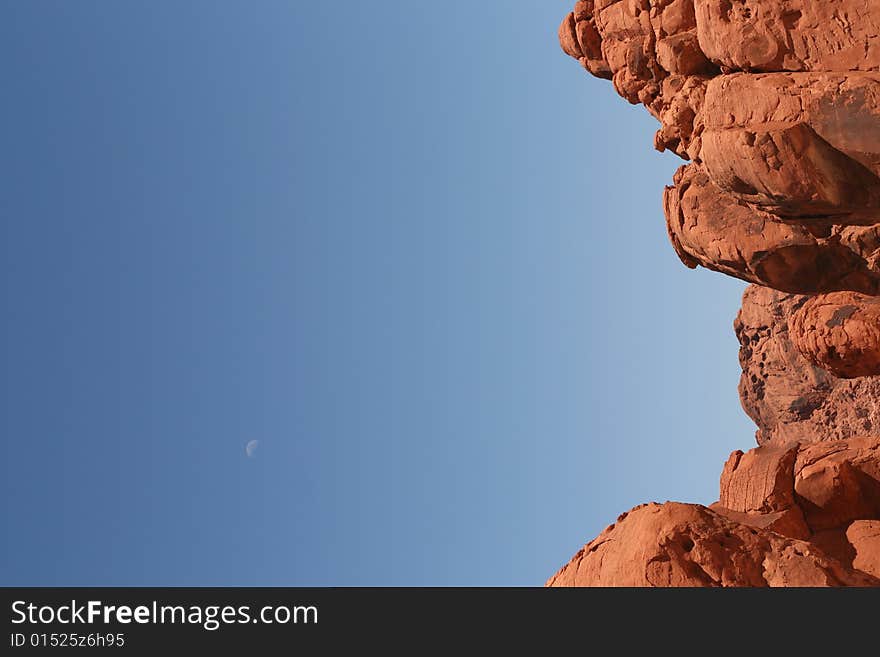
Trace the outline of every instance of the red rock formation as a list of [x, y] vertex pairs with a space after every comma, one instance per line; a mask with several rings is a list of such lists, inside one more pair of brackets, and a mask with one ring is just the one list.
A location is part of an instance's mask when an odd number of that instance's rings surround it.
[[880, 438], [858, 438], [847, 441], [824, 442], [792, 447], [762, 446], [747, 453], [733, 452], [721, 477], [720, 500], [708, 508], [700, 505], [676, 503], [642, 505], [625, 514], [581, 550], [546, 583], [555, 586], [880, 586]]
[[813, 226], [784, 221], [766, 211], [757, 209], [719, 189], [702, 167], [692, 164], [678, 170], [674, 178], [675, 186], [666, 188], [664, 198], [668, 232], [673, 246], [684, 264], [692, 268], [698, 265], [754, 283], [784, 291], [806, 294], [842, 290], [852, 290], [868, 294], [880, 293], [880, 271], [876, 263], [876, 247], [880, 247], [880, 227], [832, 227], [827, 234]]
[[850, 292], [838, 292], [809, 298], [792, 316], [789, 327], [793, 342], [801, 354], [814, 364], [840, 377], [855, 378], [880, 372], [880, 298], [866, 296]]
[[668, 502], [661, 505], [654, 503], [637, 507], [622, 516], [577, 554], [547, 582], [547, 586], [706, 587], [731, 586], [880, 586], [880, 580], [864, 571], [855, 570], [824, 551], [814, 543], [788, 538], [772, 531], [762, 531], [729, 519], [712, 509], [697, 505]]
[[853, 567], [872, 576], [880, 578], [880, 522], [859, 520], [851, 524], [846, 533], [847, 539], [852, 545], [856, 553], [853, 562]]
[[808, 361], [796, 348], [790, 336], [789, 320], [811, 297], [787, 294], [762, 287], [750, 286], [743, 295], [742, 307], [734, 324], [740, 344], [740, 362], [743, 372], [739, 386], [740, 397], [744, 409], [758, 427], [756, 438], [759, 444], [785, 444], [843, 439], [870, 434], [880, 435], [880, 377], [865, 377], [842, 379]]
[[637, 507], [587, 546], [548, 583], [552, 585], [758, 586], [769, 585], [880, 585], [880, 437], [880, 397], [880, 3], [844, 0], [581, 0], [559, 26], [561, 48], [594, 75], [611, 80], [616, 91], [630, 103], [642, 103], [660, 123], [654, 146], [688, 160], [663, 194], [670, 242], [686, 267], [701, 266], [758, 284], [747, 289], [735, 324], [743, 372], [739, 390], [743, 407], [758, 426], [758, 450], [734, 453], [724, 467], [719, 501], [710, 507], [669, 503]]

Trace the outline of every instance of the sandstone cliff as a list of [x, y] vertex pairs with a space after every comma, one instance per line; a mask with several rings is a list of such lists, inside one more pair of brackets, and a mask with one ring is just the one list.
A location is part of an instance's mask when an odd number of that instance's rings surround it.
[[732, 454], [722, 472], [719, 501], [709, 507], [674, 503], [643, 505], [622, 516], [548, 581], [551, 586], [880, 586], [880, 2], [853, 0], [590, 0], [577, 2], [558, 30], [561, 48], [593, 75], [610, 80], [618, 94], [632, 104], [641, 103], [660, 123], [653, 146], [671, 151], [686, 161], [663, 194], [669, 240], [682, 262], [689, 268], [704, 267], [751, 282], [734, 327], [740, 342], [742, 406], [757, 425], [758, 449]]

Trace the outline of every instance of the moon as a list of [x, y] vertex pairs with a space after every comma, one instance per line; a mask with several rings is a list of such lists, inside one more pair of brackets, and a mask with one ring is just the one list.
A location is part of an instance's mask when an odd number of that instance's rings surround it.
[[246, 454], [249, 458], [253, 456], [256, 450], [259, 445], [259, 440], [251, 440], [245, 445], [245, 450]]

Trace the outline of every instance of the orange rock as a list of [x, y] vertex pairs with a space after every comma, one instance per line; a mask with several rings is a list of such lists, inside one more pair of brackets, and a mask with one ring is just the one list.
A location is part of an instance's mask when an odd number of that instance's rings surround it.
[[787, 537], [805, 540], [811, 536], [809, 529], [806, 527], [802, 512], [795, 506], [783, 510], [765, 513], [733, 511], [722, 506], [718, 503], [713, 503], [709, 508], [727, 519], [757, 529], [771, 531]]
[[839, 292], [820, 295], [806, 301], [792, 316], [789, 322], [789, 330], [793, 343], [803, 356], [812, 363], [840, 377], [849, 378], [880, 375], [880, 299], [850, 292]]
[[875, 70], [880, 68], [880, 44], [876, 41], [880, 30], [880, 7], [876, 3], [853, 0], [749, 0], [745, 3], [714, 0], [694, 0], [700, 44], [707, 56], [726, 68], [747, 71], [830, 71]]
[[754, 283], [792, 293], [811, 294], [836, 290], [854, 290], [869, 294], [880, 293], [880, 274], [875, 255], [877, 247], [872, 240], [845, 237], [863, 233], [868, 229], [861, 227], [834, 228], [825, 236], [817, 235], [807, 226], [785, 221], [771, 213], [753, 206], [718, 187], [702, 165], [692, 164], [678, 170], [674, 179], [675, 185], [664, 190], [664, 207], [670, 240], [683, 263], [692, 268], [698, 265]]
[[734, 522], [703, 506], [669, 502], [661, 505], [653, 503], [636, 508], [624, 515], [580, 551], [547, 582], [547, 586], [681, 587], [850, 586], [880, 586], [880, 580], [866, 573], [854, 570], [810, 543], [785, 537], [770, 531], [762, 531]]
[[719, 504], [733, 511], [765, 513], [782, 510], [794, 506], [794, 474], [793, 467], [798, 454], [798, 447], [786, 447], [768, 446], [752, 450], [745, 454], [741, 451], [735, 451], [726, 462], [721, 476]]
[[[875, 174], [880, 173], [880, 72], [814, 72], [810, 73], [731, 74], [714, 77], [706, 83], [706, 91], [698, 122], [704, 135], [719, 135], [728, 132], [771, 133], [806, 126], [830, 148]], [[783, 158], [769, 146], [751, 150], [744, 167], [755, 165], [772, 167], [784, 165]], [[756, 183], [760, 186], [775, 184], [769, 180], [758, 179]], [[782, 179], [784, 174], [767, 170], [767, 175]], [[793, 181], [780, 181], [784, 185], [798, 183]], [[840, 160], [845, 166], [852, 167], [852, 163]], [[798, 162], [792, 161], [787, 166], [798, 166]], [[851, 199], [836, 199], [844, 204]], [[863, 192], [855, 190], [860, 198]], [[757, 136], [755, 146], [760, 146]]]
[[795, 503], [794, 490], [794, 465], [798, 452], [797, 447], [766, 446], [746, 453], [735, 451], [725, 465], [721, 476], [719, 501], [710, 508], [729, 519], [753, 527], [772, 531], [791, 538], [806, 539], [810, 536], [802, 511]]
[[612, 79], [615, 90], [631, 103], [641, 103], [662, 123], [655, 137], [655, 148], [672, 151], [694, 163], [676, 176], [676, 187], [667, 189], [665, 206], [671, 241], [687, 266], [699, 265], [784, 291], [807, 294], [847, 290], [880, 295], [878, 245], [880, 206], [880, 4], [842, 0], [818, 3], [801, 0], [750, 0], [747, 4], [710, 0], [597, 0], [576, 5], [560, 26], [560, 46], [595, 75]]
[[719, 502], [710, 507], [672, 502], [635, 507], [584, 547], [546, 584], [557, 586], [880, 586], [880, 437], [864, 437], [847, 440], [800, 445], [759, 447], [747, 453], [734, 452], [726, 463], [721, 477]]
[[739, 357], [743, 371], [739, 387], [743, 408], [758, 426], [757, 439], [759, 444], [807, 442], [845, 439], [880, 432], [880, 377], [839, 378], [810, 362], [795, 348], [789, 329], [791, 316], [808, 301], [809, 297], [781, 293], [767, 288], [751, 286], [744, 292], [742, 306], [734, 326], [741, 345]]
[[880, 577], [880, 521], [872, 520], [873, 521], [859, 520], [852, 523], [846, 531], [846, 535], [849, 541], [853, 546], [856, 554], [852, 565], [859, 570], [875, 577]]
[[813, 531], [845, 528], [852, 520], [880, 518], [880, 438], [867, 437], [838, 441], [820, 442], [804, 446], [799, 450], [794, 468], [794, 488], [797, 503], [804, 513], [807, 523]]
[[558, 34], [563, 50], [596, 76], [611, 79], [615, 90], [630, 103], [641, 103], [660, 123], [653, 145], [688, 160], [663, 194], [669, 239], [684, 265], [700, 266], [758, 284], [747, 289], [735, 325], [743, 371], [739, 388], [743, 407], [758, 426], [758, 450], [734, 452], [723, 469], [719, 501], [709, 507], [672, 503], [637, 507], [578, 553], [547, 584], [597, 586], [770, 586], [880, 585], [880, 286], [880, 3], [852, 0], [582, 0], [563, 21]]

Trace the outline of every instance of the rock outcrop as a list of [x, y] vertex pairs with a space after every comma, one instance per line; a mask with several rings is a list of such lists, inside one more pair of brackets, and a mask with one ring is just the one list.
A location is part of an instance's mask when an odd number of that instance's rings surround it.
[[879, 586], [880, 579], [843, 563], [812, 543], [786, 537], [775, 532], [758, 530], [729, 519], [710, 508], [698, 505], [668, 502], [662, 505], [654, 503], [638, 507], [623, 515], [597, 538], [576, 554], [574, 558], [547, 582], [547, 586], [685, 587], [750, 586]]
[[880, 437], [861, 437], [848, 440], [819, 442], [806, 445], [760, 447], [747, 452], [733, 452], [721, 473], [720, 500], [709, 507], [671, 502], [638, 506], [621, 517], [575, 555], [547, 584], [556, 586], [880, 586]]
[[[758, 286], [749, 286], [743, 296], [742, 307], [734, 323], [735, 331], [740, 343], [739, 357], [742, 370], [739, 389], [742, 406], [758, 427], [756, 438], [760, 445], [847, 439], [862, 435], [880, 435], [880, 377], [869, 376], [847, 379], [840, 378], [816, 365], [802, 355], [795, 344], [789, 324], [810, 300], [825, 298], [789, 294]], [[844, 321], [841, 315], [837, 321]]]
[[636, 507], [590, 543], [547, 583], [551, 585], [650, 586], [880, 585], [880, 3], [845, 0], [589, 0], [577, 2], [558, 30], [561, 48], [595, 76], [611, 80], [616, 91], [631, 104], [641, 103], [661, 123], [653, 144], [686, 160], [662, 198], [669, 238], [682, 263], [691, 268], [700, 266], [751, 282], [734, 326], [740, 342], [742, 406], [757, 425], [757, 450], [733, 453], [723, 469], [719, 501], [709, 507], [672, 503]]

